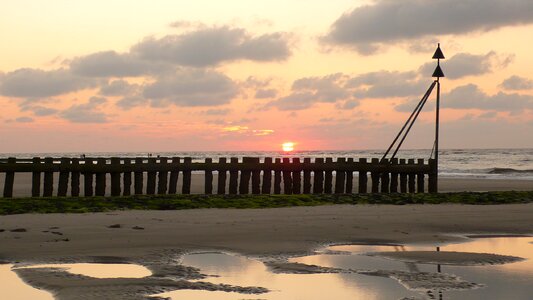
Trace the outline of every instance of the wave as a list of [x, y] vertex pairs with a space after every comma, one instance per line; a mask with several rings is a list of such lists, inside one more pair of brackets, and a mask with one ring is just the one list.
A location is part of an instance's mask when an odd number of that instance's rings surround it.
[[506, 168], [493, 168], [488, 171], [489, 174], [518, 174], [533, 173], [533, 169], [519, 170], [520, 169]]

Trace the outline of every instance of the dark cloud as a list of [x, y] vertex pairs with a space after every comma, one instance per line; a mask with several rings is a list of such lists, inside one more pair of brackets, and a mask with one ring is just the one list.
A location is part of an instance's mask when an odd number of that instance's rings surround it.
[[87, 103], [81, 104], [73, 105], [67, 109], [60, 112], [59, 116], [71, 122], [76, 123], [104, 123], [108, 122], [108, 115], [98, 109], [101, 105], [106, 103], [108, 101], [104, 98], [100, 97], [91, 97]]
[[69, 70], [63, 69], [48, 71], [37, 69], [23, 68], [5, 74], [0, 80], [0, 95], [11, 97], [26, 98], [41, 98], [59, 95], [77, 91], [95, 86], [95, 81], [91, 79], [81, 77], [72, 74]]
[[528, 90], [533, 89], [533, 80], [526, 78], [521, 77], [514, 75], [504, 80], [499, 86], [507, 90]]
[[276, 97], [277, 93], [278, 92], [274, 89], [260, 89], [256, 91], [255, 96], [256, 99], [261, 99], [272, 98]]
[[30, 111], [36, 116], [47, 116], [52, 115], [58, 112], [58, 110], [56, 109], [46, 107], [38, 105], [31, 105], [27, 106], [21, 106], [21, 111]]
[[100, 88], [99, 94], [105, 96], [124, 96], [133, 94], [139, 89], [139, 85], [135, 84], [130, 84], [124, 80], [112, 80], [114, 81], [104, 83]]
[[133, 95], [131, 96], [127, 96], [122, 98], [118, 101], [116, 103], [117, 106], [125, 110], [128, 110], [135, 107], [145, 105], [150, 101], [142, 96], [138, 95]]
[[[463, 77], [481, 75], [492, 72], [498, 68], [504, 68], [513, 60], [514, 56], [510, 55], [499, 55], [492, 51], [484, 55], [478, 55], [466, 53], [459, 53], [444, 61], [442, 67], [446, 77], [450, 79], [458, 79]], [[435, 68], [435, 62], [427, 63], [420, 67], [419, 71], [425, 76], [427, 77], [431, 76]]]
[[239, 60], [268, 61], [277, 61], [286, 59], [290, 56], [289, 41], [288, 35], [283, 33], [275, 33], [253, 36], [242, 28], [219, 27], [201, 28], [179, 35], [168, 35], [162, 38], [147, 38], [132, 48], [131, 53], [135, 54], [146, 60], [164, 62], [185, 66], [203, 67], [217, 65], [223, 62]]
[[506, 26], [529, 24], [533, 23], [533, 2], [529, 0], [510, 0], [506, 1], [496, 0], [433, 0], [429, 1], [413, 0], [380, 0], [368, 5], [364, 5], [344, 14], [334, 22], [325, 40], [335, 44], [353, 47], [362, 53], [368, 54], [373, 52], [380, 46], [385, 44], [437, 36], [489, 31]]
[[15, 119], [16, 122], [23, 123], [27, 123], [34, 122], [34, 119], [30, 117], [22, 116], [24, 117], [19, 117]]
[[104, 51], [95, 53], [85, 56], [76, 58], [71, 61], [70, 66], [73, 73], [78, 75], [90, 77], [134, 77], [164, 71], [168, 69], [168, 67], [161, 64], [143, 60], [134, 55], [128, 53], [120, 54], [114, 51]]
[[217, 116], [226, 115], [230, 113], [231, 111], [231, 109], [209, 109], [205, 111], [204, 110], [203, 114], [211, 116]]
[[422, 93], [427, 89], [428, 84], [428, 80], [420, 80], [417, 73], [413, 71], [407, 72], [402, 72], [381, 71], [362, 74], [354, 77], [349, 80], [346, 85], [347, 88], [356, 89], [353, 94], [360, 98], [376, 98], [399, 97], [410, 96]]

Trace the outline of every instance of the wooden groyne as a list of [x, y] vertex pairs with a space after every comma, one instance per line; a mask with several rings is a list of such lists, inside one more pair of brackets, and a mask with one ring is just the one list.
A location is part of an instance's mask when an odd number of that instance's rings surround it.
[[[3, 197], [12, 197], [16, 173], [32, 173], [31, 195], [35, 197], [66, 196], [70, 189], [70, 196], [80, 196], [82, 192], [80, 188], [83, 180], [83, 196], [105, 196], [109, 176], [110, 178], [110, 195], [115, 196], [137, 194], [191, 194], [192, 172], [199, 171], [204, 174], [204, 194], [309, 194], [388, 193], [424, 193], [427, 179], [427, 191], [431, 193], [437, 192], [436, 173], [437, 168], [434, 160], [395, 159], [391, 160], [339, 158], [335, 161], [331, 158], [302, 158], [265, 158], [262, 162], [258, 157], [230, 158], [220, 158], [217, 163], [207, 157], [204, 162], [193, 162], [191, 157], [129, 158], [44, 158], [36, 157], [32, 159], [0, 158], [0, 173], [5, 173]], [[354, 191], [353, 183], [354, 173], [358, 175], [358, 190]], [[217, 172], [217, 191], [213, 189], [214, 172]], [[58, 173], [58, 183], [54, 184], [54, 173]], [[181, 176], [181, 190], [178, 192], [178, 180]]]

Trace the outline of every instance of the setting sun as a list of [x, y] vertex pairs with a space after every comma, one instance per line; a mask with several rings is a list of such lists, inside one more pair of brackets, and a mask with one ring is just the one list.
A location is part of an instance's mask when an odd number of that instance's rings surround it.
[[282, 144], [282, 150], [285, 152], [289, 152], [294, 150], [294, 147], [295, 143], [291, 142], [287, 142]]

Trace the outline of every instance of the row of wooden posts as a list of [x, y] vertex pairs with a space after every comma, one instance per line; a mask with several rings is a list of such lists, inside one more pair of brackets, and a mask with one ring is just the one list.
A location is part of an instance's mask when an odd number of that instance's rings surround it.
[[[56, 196], [67, 196], [69, 181], [72, 196], [80, 196], [80, 178], [83, 174], [84, 186], [84, 196], [104, 196], [106, 192], [106, 173], [111, 175], [111, 196], [128, 195], [135, 194], [178, 194], [178, 177], [183, 175], [181, 194], [191, 194], [192, 171], [201, 171], [205, 172], [204, 183], [204, 194], [213, 194], [213, 172], [218, 172], [217, 194], [271, 194], [273, 189], [273, 194], [327, 193], [346, 194], [353, 193], [353, 173], [358, 172], [358, 193], [398, 193], [425, 193], [425, 175], [428, 179], [428, 191], [432, 193], [437, 192], [436, 177], [436, 165], [434, 160], [395, 159], [391, 161], [374, 158], [369, 161], [365, 158], [361, 158], [356, 161], [352, 158], [339, 158], [335, 161], [331, 158], [302, 159], [294, 158], [265, 158], [262, 163], [258, 157], [232, 158], [228, 160], [221, 157], [217, 163], [207, 157], [204, 162], [193, 162], [191, 157], [155, 158], [64, 158], [56, 159], [49, 157], [43, 159], [36, 157], [32, 159], [22, 159], [10, 158], [0, 160], [0, 173], [5, 173], [4, 197], [13, 197], [15, 173], [32, 172], [32, 197], [53, 196], [54, 192], [53, 172], [59, 172]], [[226, 192], [226, 183], [229, 172], [229, 188]], [[370, 174], [371, 184], [368, 190], [368, 174]], [[147, 177], [146, 187], [143, 186], [145, 173]], [[44, 175], [41, 195], [41, 174]]]

